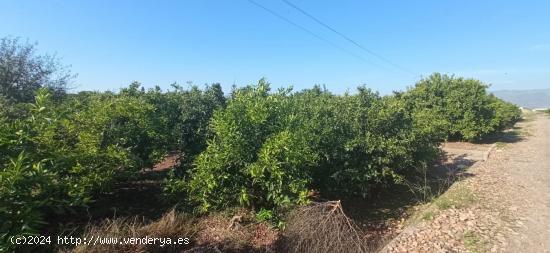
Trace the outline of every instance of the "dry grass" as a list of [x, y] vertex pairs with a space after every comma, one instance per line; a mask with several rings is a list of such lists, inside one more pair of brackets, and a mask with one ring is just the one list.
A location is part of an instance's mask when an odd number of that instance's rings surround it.
[[457, 186], [448, 191], [447, 193], [440, 196], [439, 198], [435, 199], [434, 203], [439, 209], [443, 210], [451, 208], [458, 208], [456, 209], [466, 208], [475, 203], [476, 199], [472, 192], [467, 188], [463, 186], [459, 187]]
[[280, 245], [281, 252], [314, 252], [318, 253], [331, 252], [370, 252], [374, 251], [374, 247], [365, 240], [365, 236], [359, 228], [344, 213], [340, 201], [331, 201], [320, 203], [314, 203], [308, 206], [302, 207], [295, 210], [288, 217], [286, 227]]
[[477, 233], [470, 231], [466, 231], [464, 234], [462, 239], [465, 246], [470, 252], [476, 253], [487, 252], [487, 242], [481, 237]]
[[[272, 248], [278, 238], [278, 230], [268, 226], [266, 222], [255, 222], [253, 213], [243, 209], [214, 213], [201, 217], [179, 214], [173, 210], [154, 222], [146, 223], [137, 218], [108, 219], [97, 225], [91, 225], [86, 228], [84, 234], [80, 238], [104, 237], [117, 238], [171, 238], [172, 242], [177, 241], [178, 238], [189, 238], [189, 244], [181, 245], [166, 245], [162, 246], [158, 243], [154, 245], [148, 244], [120, 244], [86, 245], [82, 244], [74, 248], [61, 250], [62, 252], [73, 253], [94, 253], [104, 252], [127, 253], [158, 252], [174, 253], [239, 252], [272, 252]], [[235, 216], [241, 218], [234, 221]]]
[[536, 118], [536, 112], [531, 110], [523, 110], [522, 113], [522, 121], [526, 122], [530, 122], [535, 120]]
[[[82, 238], [95, 238], [99, 237], [104, 238], [108, 237], [113, 238], [142, 238], [146, 237], [155, 238], [170, 238], [175, 241], [178, 238], [192, 238], [197, 230], [193, 218], [187, 217], [179, 214], [172, 210], [156, 221], [148, 224], [145, 224], [137, 218], [115, 219], [108, 219], [96, 226], [88, 226]], [[146, 244], [103, 244], [89, 245], [81, 244], [73, 249], [67, 250], [64, 252], [77, 253], [94, 253], [113, 252], [117, 253], [158, 252], [180, 252], [186, 248], [190, 248], [191, 245], [167, 245], [161, 246], [157, 243], [156, 245]]]
[[270, 252], [279, 236], [279, 231], [271, 227], [265, 222], [258, 222], [255, 218], [255, 214], [249, 210], [245, 209], [235, 209], [222, 212], [212, 213], [207, 216], [200, 219], [197, 223], [199, 230], [195, 237], [197, 245], [202, 245], [196, 249], [203, 249], [208, 247], [217, 249], [223, 252]]
[[506, 142], [502, 142], [500, 141], [495, 143], [497, 149], [502, 149], [506, 147], [507, 145], [507, 143]]

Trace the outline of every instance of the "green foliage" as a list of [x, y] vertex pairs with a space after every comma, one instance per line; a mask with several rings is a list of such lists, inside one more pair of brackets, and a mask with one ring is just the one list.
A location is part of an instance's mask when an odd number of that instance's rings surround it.
[[53, 172], [45, 168], [45, 161], [32, 164], [31, 165], [23, 152], [16, 159], [11, 161], [6, 167], [0, 170], [0, 220], [2, 220], [2, 224], [0, 224], [0, 251], [3, 252], [13, 250], [14, 246], [9, 240], [12, 236], [32, 235], [38, 232], [36, 228], [44, 223], [40, 208], [47, 205], [59, 204], [58, 200], [52, 197], [56, 184], [55, 180], [56, 176]]
[[498, 98], [491, 94], [489, 97], [491, 104], [492, 109], [495, 111], [494, 117], [492, 121], [493, 126], [496, 131], [501, 131], [512, 127], [515, 123], [521, 119], [522, 113], [520, 108], [513, 104], [504, 101]]
[[275, 216], [274, 217], [273, 211], [265, 209], [260, 209], [256, 214], [256, 219], [259, 221], [268, 221], [272, 220]]
[[107, 155], [112, 157], [107, 159], [115, 162], [115, 164], [129, 168], [140, 169], [145, 166], [150, 166], [160, 156], [154, 152], [158, 149], [159, 132], [154, 127], [155, 107], [139, 97], [128, 96], [123, 94], [119, 96], [100, 95], [92, 96], [82, 105], [80, 100], [67, 101], [67, 107], [82, 107], [77, 113], [69, 115], [68, 126], [68, 131], [76, 134], [78, 141], [75, 148], [87, 154], [93, 155], [107, 150]]
[[50, 207], [50, 211], [56, 211], [78, 200], [68, 198], [63, 192], [70, 186], [61, 180], [64, 175], [52, 170], [54, 157], [57, 152], [56, 148], [62, 149], [55, 137], [58, 119], [51, 109], [52, 103], [49, 92], [43, 89], [38, 91], [35, 104], [27, 104], [28, 117], [14, 120], [4, 117], [0, 121], [0, 218], [3, 224], [0, 228], [0, 247], [8, 249], [14, 246], [6, 241], [12, 236], [35, 233], [37, 228], [42, 224], [42, 217], [46, 207]]
[[227, 101], [218, 83], [202, 89], [194, 86], [187, 90], [174, 84], [173, 90], [163, 91], [158, 87], [146, 91], [137, 81], [119, 92], [83, 92], [56, 99], [51, 89], [36, 89], [34, 103], [17, 102], [11, 97], [0, 95], [0, 218], [3, 222], [0, 231], [0, 247], [7, 248], [6, 237], [37, 232], [50, 214], [62, 214], [72, 207], [85, 206], [100, 192], [109, 190], [117, 180], [124, 180], [128, 174], [152, 166], [167, 153], [177, 151], [181, 156], [181, 166], [170, 173], [165, 185], [166, 196], [170, 199], [189, 202], [201, 211], [237, 206], [251, 207], [259, 210], [257, 219], [274, 220], [273, 210], [281, 210], [292, 205], [308, 203], [310, 193], [318, 192], [325, 196], [341, 194], [368, 197], [374, 188], [390, 186], [425, 168], [436, 158], [440, 141], [446, 138], [477, 139], [512, 126], [521, 116], [518, 107], [487, 94], [485, 85], [478, 81], [434, 74], [406, 92], [383, 97], [362, 86], [353, 94], [335, 95], [316, 86], [312, 89], [294, 92], [290, 88], [272, 92], [268, 83], [261, 79], [258, 84], [234, 90]]
[[19, 38], [4, 37], [0, 39], [0, 96], [2, 96], [11, 103], [28, 102], [32, 102], [35, 92], [41, 88], [47, 88], [51, 91], [55, 98], [59, 98], [64, 95], [66, 86], [74, 76], [60, 64], [57, 58], [49, 55], [37, 55], [35, 51], [35, 44], [31, 44], [27, 42], [21, 42]]
[[307, 194], [314, 189], [328, 194], [338, 192], [367, 196], [373, 187], [398, 182], [402, 176], [431, 162], [435, 157], [437, 149], [437, 128], [416, 129], [416, 124], [423, 124], [430, 116], [424, 112], [410, 113], [405, 102], [394, 97], [381, 97], [367, 89], [361, 87], [357, 95], [336, 96], [317, 88], [292, 94], [290, 90], [280, 90], [272, 94], [267, 83], [261, 79], [258, 85], [236, 90], [226, 109], [215, 113], [211, 125], [214, 136], [210, 139], [207, 149], [197, 157], [188, 185], [190, 199], [198, 203], [202, 211], [236, 205], [271, 208], [307, 202]]
[[448, 139], [458, 139], [471, 141], [482, 138], [510, 126], [519, 119], [520, 111], [516, 106], [505, 102], [491, 95], [488, 95], [486, 90], [488, 86], [477, 80], [473, 79], [456, 78], [452, 76], [435, 73], [429, 77], [420, 81], [412, 88], [407, 91], [403, 96], [412, 106], [413, 110], [429, 110], [439, 118], [444, 120], [442, 125], [445, 129], [446, 133]]
[[178, 134], [176, 137], [179, 149], [184, 156], [184, 160], [183, 164], [186, 165], [192, 161], [200, 153], [206, 148], [206, 142], [207, 138], [210, 134], [208, 126], [209, 121], [216, 110], [225, 107], [226, 100], [219, 84], [214, 84], [205, 88], [205, 90], [201, 90], [194, 86], [188, 91], [180, 91], [181, 100], [179, 104], [180, 112], [179, 120], [177, 123]]
[[[39, 89], [32, 104], [26, 103], [10, 104], [14, 106], [0, 112], [0, 169], [2, 185], [1, 191], [0, 214], [4, 224], [1, 231], [3, 241], [7, 235], [20, 235], [37, 231], [41, 227], [44, 215], [60, 214], [73, 207], [87, 205], [97, 193], [109, 190], [115, 181], [139, 169], [150, 167], [167, 152], [180, 149], [186, 151], [200, 152], [200, 146], [205, 147], [207, 122], [214, 110], [224, 105], [225, 101], [219, 85], [210, 86], [203, 91], [196, 88], [187, 91], [180, 89], [170, 92], [163, 92], [156, 88], [145, 92], [136, 82], [118, 94], [112, 93], [84, 92], [72, 95], [61, 101], [54, 101], [50, 89]], [[13, 117], [13, 107], [22, 112], [18, 117]]]
[[[36, 232], [43, 223], [42, 218], [46, 213], [62, 213], [72, 206], [81, 206], [89, 202], [94, 192], [108, 187], [112, 179], [117, 162], [110, 153], [114, 152], [112, 148], [88, 150], [91, 146], [86, 139], [86, 131], [91, 130], [72, 122], [66, 112], [61, 111], [51, 99], [51, 94], [47, 89], [42, 89], [37, 92], [34, 104], [25, 104], [29, 116], [16, 119], [5, 119], [0, 121], [0, 156], [2, 189], [0, 193], [0, 210], [4, 225], [0, 232], [3, 236], [20, 235]], [[7, 247], [6, 242], [3, 237], [3, 247]]]

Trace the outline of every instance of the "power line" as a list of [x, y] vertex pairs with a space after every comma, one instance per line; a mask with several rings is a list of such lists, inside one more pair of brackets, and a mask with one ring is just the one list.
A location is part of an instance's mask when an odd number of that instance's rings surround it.
[[251, 3], [264, 10], [268, 12], [274, 16], [288, 23], [318, 39], [330, 45], [363, 61], [377, 66], [383, 68], [385, 67], [368, 60], [363, 57], [348, 50], [334, 43], [327, 39], [323, 38], [323, 37], [300, 25], [270, 9], [260, 4], [253, 0], [247, 0]]
[[319, 24], [330, 30], [346, 40], [351, 43], [358, 47], [364, 51], [397, 68], [403, 71], [413, 75], [417, 75], [415, 73], [394, 63], [388, 59], [372, 51], [358, 43], [349, 37], [333, 28], [315, 17], [307, 12], [301, 8], [295, 5], [287, 0], [280, 0], [282, 1], [291, 7], [297, 10]]

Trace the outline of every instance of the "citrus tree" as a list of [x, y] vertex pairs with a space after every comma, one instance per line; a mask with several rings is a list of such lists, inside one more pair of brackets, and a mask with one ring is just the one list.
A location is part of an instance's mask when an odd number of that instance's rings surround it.
[[190, 172], [188, 181], [178, 185], [187, 188], [190, 199], [199, 205], [201, 211], [232, 206], [249, 206], [259, 208], [273, 208], [305, 203], [310, 191], [319, 191], [325, 194], [342, 193], [367, 196], [372, 188], [399, 182], [404, 175], [430, 163], [436, 156], [439, 136], [437, 127], [417, 128], [433, 119], [430, 114], [424, 112], [412, 113], [407, 109], [407, 102], [395, 97], [383, 97], [365, 88], [360, 88], [356, 94], [338, 96], [317, 88], [294, 93], [288, 88], [271, 93], [268, 83], [262, 80], [257, 85], [235, 90], [225, 109], [216, 112], [211, 121], [212, 136], [205, 151], [200, 154], [194, 162], [194, 167]]
[[420, 81], [413, 87], [408, 90], [403, 96], [411, 104], [413, 110], [422, 110], [429, 109], [440, 118], [445, 120], [445, 128], [447, 139], [472, 141], [481, 139], [491, 134], [495, 133], [512, 124], [519, 118], [520, 112], [517, 106], [507, 103], [487, 93], [487, 85], [478, 80], [461, 78], [436, 73]]

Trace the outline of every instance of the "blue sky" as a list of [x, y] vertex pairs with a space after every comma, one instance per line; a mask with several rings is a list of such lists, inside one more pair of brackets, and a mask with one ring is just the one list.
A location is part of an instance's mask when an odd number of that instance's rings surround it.
[[492, 90], [550, 88], [550, 1], [465, 0], [461, 1], [336, 1], [294, 0], [290, 1], [365, 47], [407, 70], [403, 71], [363, 51], [279, 0], [254, 0], [333, 43], [327, 43], [289, 24], [245, 0], [219, 1], [212, 0], [148, 1], [122, 0], [67, 1], [23, 0], [16, 1], [0, 0], [0, 36], [18, 36], [39, 43], [38, 50], [43, 53], [55, 53], [79, 75], [75, 81], [76, 90], [116, 90], [137, 79], [147, 87], [157, 85], [166, 88], [173, 82], [184, 84], [189, 81], [198, 84], [220, 82], [227, 91], [232, 84], [241, 85], [250, 84], [265, 76], [275, 87], [292, 85], [298, 89], [309, 87], [314, 84], [324, 84], [330, 90], [340, 93], [363, 84], [384, 94], [413, 85], [420, 77], [439, 72], [477, 78], [492, 85]]

